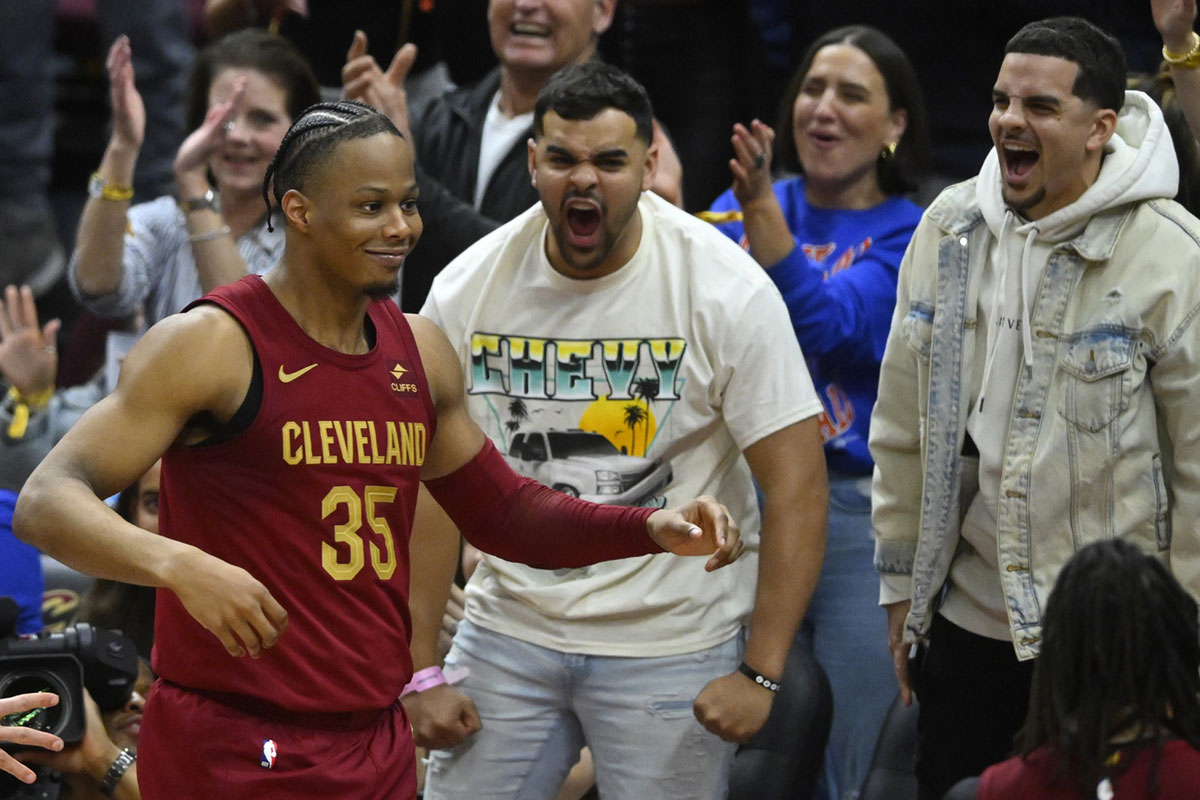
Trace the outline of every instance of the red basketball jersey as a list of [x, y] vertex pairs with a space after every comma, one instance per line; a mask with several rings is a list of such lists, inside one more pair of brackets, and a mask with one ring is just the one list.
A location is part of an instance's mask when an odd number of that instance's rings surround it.
[[437, 419], [413, 335], [402, 313], [389, 301], [371, 303], [368, 314], [377, 338], [369, 353], [354, 356], [331, 350], [308, 337], [258, 276], [250, 275], [199, 300], [216, 304], [238, 319], [251, 340], [262, 374], [261, 404], [249, 427], [224, 444], [172, 447], [163, 458], [160, 513], [163, 533], [243, 568], [262, 582], [289, 614], [289, 625], [277, 644], [258, 659], [230, 657], [215, 636], [199, 626], [171, 591], [158, 591], [154, 668], [161, 677], [190, 689], [244, 695], [291, 712], [341, 712], [388, 707], [410, 678], [409, 542], [421, 468]]

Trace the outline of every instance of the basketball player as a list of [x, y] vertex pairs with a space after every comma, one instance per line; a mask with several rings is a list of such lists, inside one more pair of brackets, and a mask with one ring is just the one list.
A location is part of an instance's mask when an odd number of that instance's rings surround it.
[[[414, 797], [414, 752], [409, 725], [397, 697], [411, 676], [408, 539], [420, 480], [475, 545], [490, 553], [542, 567], [569, 567], [667, 549], [682, 555], [708, 555], [711, 570], [738, 556], [741, 538], [722, 505], [703, 497], [671, 511], [613, 508], [582, 503], [514, 475], [465, 410], [461, 374], [452, 348], [432, 322], [402, 315], [390, 301], [400, 269], [421, 233], [411, 147], [384, 116], [359, 103], [312, 106], [292, 124], [266, 176], [286, 223], [286, 250], [277, 269], [224, 287], [152, 328], [128, 356], [116, 392], [89, 411], [32, 475], [19, 499], [14, 521], [18, 535], [64, 562], [92, 575], [159, 587], [154, 668], [160, 677], [146, 708], [138, 780], [146, 798]], [[161, 537], [145, 533], [122, 521], [99, 500], [134, 480], [162, 455]]]

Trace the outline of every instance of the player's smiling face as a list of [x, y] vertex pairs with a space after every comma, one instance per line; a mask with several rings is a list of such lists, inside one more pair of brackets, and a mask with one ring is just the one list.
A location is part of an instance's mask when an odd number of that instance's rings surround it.
[[1111, 133], [1115, 113], [1075, 96], [1073, 89], [1079, 66], [1075, 63], [1059, 57], [1010, 52], [1005, 57], [993, 90], [993, 109], [989, 119], [989, 129], [999, 157], [1004, 202], [1029, 220], [1039, 219], [1072, 203], [1094, 182], [1099, 166], [1103, 146]]
[[388, 132], [349, 140], [339, 144], [309, 181], [311, 205], [308, 221], [312, 240], [322, 262], [332, 274], [374, 298], [390, 295], [397, 290], [400, 270], [422, 232], [422, 222], [418, 211], [412, 149], [404, 139]]
[[626, 112], [609, 108], [586, 120], [567, 120], [550, 110], [542, 118], [542, 136], [529, 142], [529, 168], [549, 223], [550, 234], [545, 245], [551, 265], [570, 278], [596, 278], [618, 270], [636, 251], [642, 229], [636, 208], [642, 191], [650, 188], [658, 151], [637, 137], [635, 120]]

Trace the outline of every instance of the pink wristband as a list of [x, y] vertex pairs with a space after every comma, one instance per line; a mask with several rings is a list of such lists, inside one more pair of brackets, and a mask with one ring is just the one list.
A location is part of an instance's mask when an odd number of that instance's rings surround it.
[[435, 686], [446, 684], [447, 680], [440, 667], [432, 666], [421, 670], [415, 673], [410, 681], [404, 688], [400, 696], [403, 697], [411, 693], [424, 691]]

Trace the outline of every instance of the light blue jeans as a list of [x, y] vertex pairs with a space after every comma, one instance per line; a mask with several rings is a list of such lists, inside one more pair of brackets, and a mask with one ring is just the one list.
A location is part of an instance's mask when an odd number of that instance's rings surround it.
[[830, 680], [834, 701], [834, 713], [825, 758], [823, 775], [813, 796], [819, 800], [853, 800], [858, 794], [867, 772], [883, 720], [898, 690], [887, 644], [886, 612], [878, 606], [879, 576], [873, 566], [874, 545], [870, 518], [870, 477], [841, 475], [831, 471], [827, 547], [821, 575], [799, 635], [807, 642]]
[[600, 795], [615, 800], [661, 798], [724, 798], [735, 746], [706, 731], [694, 718], [691, 704], [708, 681], [735, 670], [742, 657], [743, 639], [740, 635], [710, 649], [685, 655], [649, 658], [605, 657], [563, 653], [480, 628], [465, 621], [458, 628], [446, 667], [468, 666], [470, 674], [459, 687], [476, 703], [483, 728], [456, 749], [433, 751], [426, 776], [425, 800], [481, 800], [485, 798], [552, 800], [585, 743], [592, 750]]

